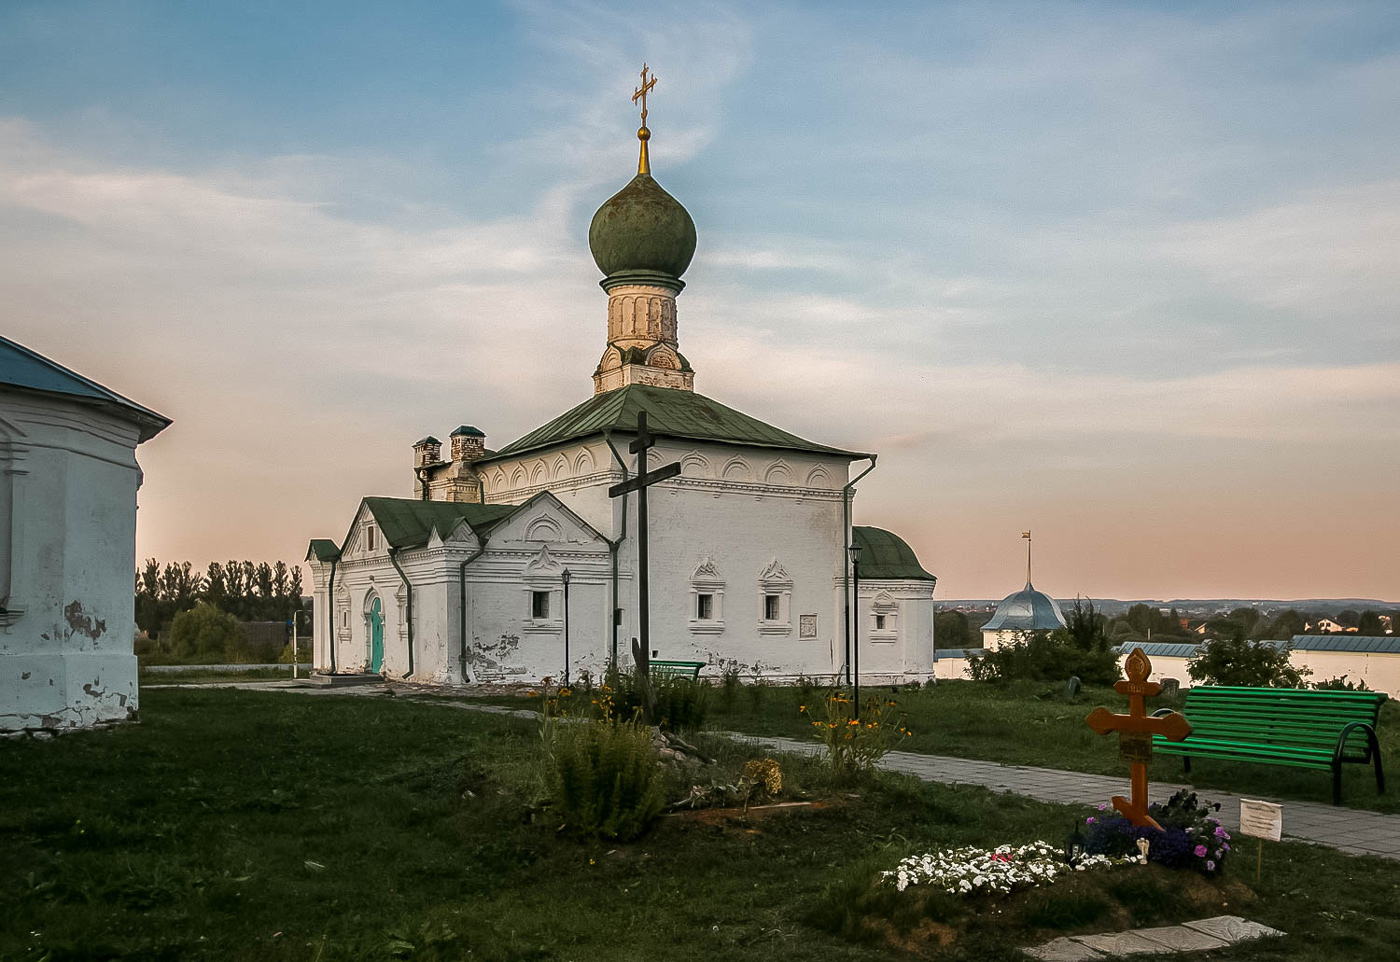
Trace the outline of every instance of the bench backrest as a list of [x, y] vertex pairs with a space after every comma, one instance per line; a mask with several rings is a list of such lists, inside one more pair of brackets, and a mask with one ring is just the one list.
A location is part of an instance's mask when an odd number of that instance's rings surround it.
[[684, 677], [697, 680], [699, 671], [705, 667], [705, 663], [696, 661], [652, 660], [649, 663], [649, 671], [660, 677]]
[[[1380, 692], [1326, 691], [1225, 686], [1198, 686], [1188, 690], [1182, 712], [1192, 724], [1192, 737], [1333, 750], [1342, 729], [1351, 722], [1362, 722], [1375, 727], [1382, 702], [1388, 697]], [[1364, 733], [1356, 731], [1348, 739], [1347, 749], [1364, 751], [1366, 744]]]

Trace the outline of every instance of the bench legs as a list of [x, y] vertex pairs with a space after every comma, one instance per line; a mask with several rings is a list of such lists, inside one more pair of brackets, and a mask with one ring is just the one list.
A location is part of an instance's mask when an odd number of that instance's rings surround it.
[[[1363, 722], [1353, 722], [1344, 727], [1337, 744], [1336, 754], [1332, 763], [1333, 775], [1333, 805], [1341, 805], [1341, 774], [1342, 754], [1348, 735], [1354, 730], [1359, 729], [1364, 732], [1367, 742], [1369, 759], [1373, 761], [1378, 794], [1384, 794], [1385, 786], [1383, 767], [1378, 739], [1374, 727]], [[1359, 760], [1363, 763], [1368, 759], [1363, 757]]]
[[1185, 773], [1189, 775], [1191, 771], [1191, 757], [1183, 755], [1183, 769]]

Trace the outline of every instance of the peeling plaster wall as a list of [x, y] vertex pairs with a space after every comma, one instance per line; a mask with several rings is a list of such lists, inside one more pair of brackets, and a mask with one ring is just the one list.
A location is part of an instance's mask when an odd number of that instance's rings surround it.
[[84, 727], [130, 717], [138, 706], [137, 663], [133, 653], [136, 496], [141, 474], [135, 459], [137, 427], [98, 410], [65, 400], [0, 389], [0, 430], [8, 434], [11, 503], [0, 507], [11, 512], [8, 602], [0, 633], [0, 730]]

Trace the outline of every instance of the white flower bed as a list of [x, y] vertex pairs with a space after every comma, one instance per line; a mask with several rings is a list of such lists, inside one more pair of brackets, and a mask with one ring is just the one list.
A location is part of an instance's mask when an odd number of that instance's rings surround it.
[[1047, 842], [1038, 841], [1018, 847], [1004, 846], [989, 850], [971, 846], [908, 857], [901, 861], [895, 870], [882, 872], [882, 879], [891, 880], [900, 892], [912, 885], [930, 885], [939, 887], [954, 895], [970, 895], [981, 892], [1009, 893], [1015, 890], [1045, 885], [1068, 873], [1127, 864], [1145, 864], [1145, 856], [1118, 858], [1101, 855], [1083, 855], [1073, 864], [1066, 863], [1062, 854]]

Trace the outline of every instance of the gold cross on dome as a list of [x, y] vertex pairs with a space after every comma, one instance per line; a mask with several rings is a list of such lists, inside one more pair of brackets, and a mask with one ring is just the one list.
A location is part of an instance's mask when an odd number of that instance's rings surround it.
[[650, 132], [646, 125], [647, 111], [647, 106], [646, 102], [647, 94], [656, 84], [657, 78], [653, 75], [648, 80], [648, 67], [645, 63], [640, 75], [643, 84], [635, 89], [632, 99], [634, 104], [640, 100], [641, 106], [641, 125], [637, 133], [640, 144], [638, 170], [639, 175], [650, 175], [648, 143]]
[[656, 85], [657, 79], [653, 74], [648, 80], [648, 65], [644, 63], [644, 66], [640, 74], [642, 85], [636, 88], [632, 97], [633, 103], [641, 102], [641, 116], [642, 126], [645, 127], [647, 115], [647, 107], [646, 100], [648, 92]]

